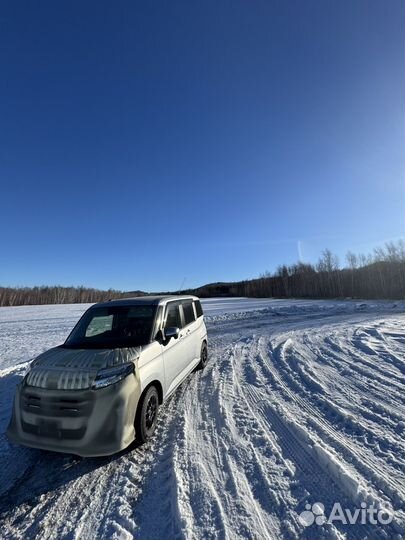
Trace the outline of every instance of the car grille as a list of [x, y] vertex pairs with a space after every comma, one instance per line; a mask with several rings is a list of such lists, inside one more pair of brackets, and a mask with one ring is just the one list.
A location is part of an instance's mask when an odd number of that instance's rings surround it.
[[23, 411], [42, 416], [61, 418], [64, 417], [80, 417], [87, 416], [90, 414], [92, 407], [92, 403], [88, 400], [68, 398], [64, 398], [39, 395], [33, 392], [24, 392], [21, 397], [21, 406]]

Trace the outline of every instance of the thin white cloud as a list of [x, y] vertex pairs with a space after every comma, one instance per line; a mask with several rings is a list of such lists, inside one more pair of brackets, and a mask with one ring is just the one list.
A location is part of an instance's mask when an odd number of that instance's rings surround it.
[[300, 263], [304, 262], [303, 251], [303, 244], [301, 240], [298, 240], [297, 245], [298, 255], [298, 259]]

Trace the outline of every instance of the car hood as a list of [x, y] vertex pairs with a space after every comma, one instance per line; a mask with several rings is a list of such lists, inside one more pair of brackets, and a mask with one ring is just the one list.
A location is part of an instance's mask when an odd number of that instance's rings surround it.
[[50, 389], [73, 390], [86, 389], [90, 388], [99, 370], [103, 368], [112, 367], [128, 362], [135, 361], [139, 356], [141, 351], [141, 347], [110, 349], [72, 349], [61, 347], [55, 347], [41, 354], [33, 361], [31, 369], [27, 375], [26, 379], [26, 383], [31, 386]]

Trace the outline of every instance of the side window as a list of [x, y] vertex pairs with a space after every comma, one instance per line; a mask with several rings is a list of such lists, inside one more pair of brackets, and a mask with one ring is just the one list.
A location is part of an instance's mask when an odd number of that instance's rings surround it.
[[187, 301], [189, 302], [185, 302], [182, 304], [184, 317], [185, 321], [185, 325], [187, 325], [195, 321], [194, 311], [193, 308], [192, 301]]
[[165, 327], [176, 327], [181, 328], [182, 324], [179, 307], [179, 303], [176, 303], [172, 302], [167, 304], [167, 311]]
[[203, 312], [201, 304], [199, 300], [196, 300], [194, 303], [196, 310], [197, 318], [198, 318], [203, 315]]

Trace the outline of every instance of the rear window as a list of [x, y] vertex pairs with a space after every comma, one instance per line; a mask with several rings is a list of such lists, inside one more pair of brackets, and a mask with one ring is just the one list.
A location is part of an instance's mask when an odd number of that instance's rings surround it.
[[194, 302], [196, 310], [197, 318], [203, 315], [203, 312], [201, 304], [199, 300], [198, 300]]
[[193, 306], [191, 300], [190, 302], [186, 302], [182, 304], [183, 306], [183, 310], [185, 322], [185, 326], [195, 321], [194, 311]]

